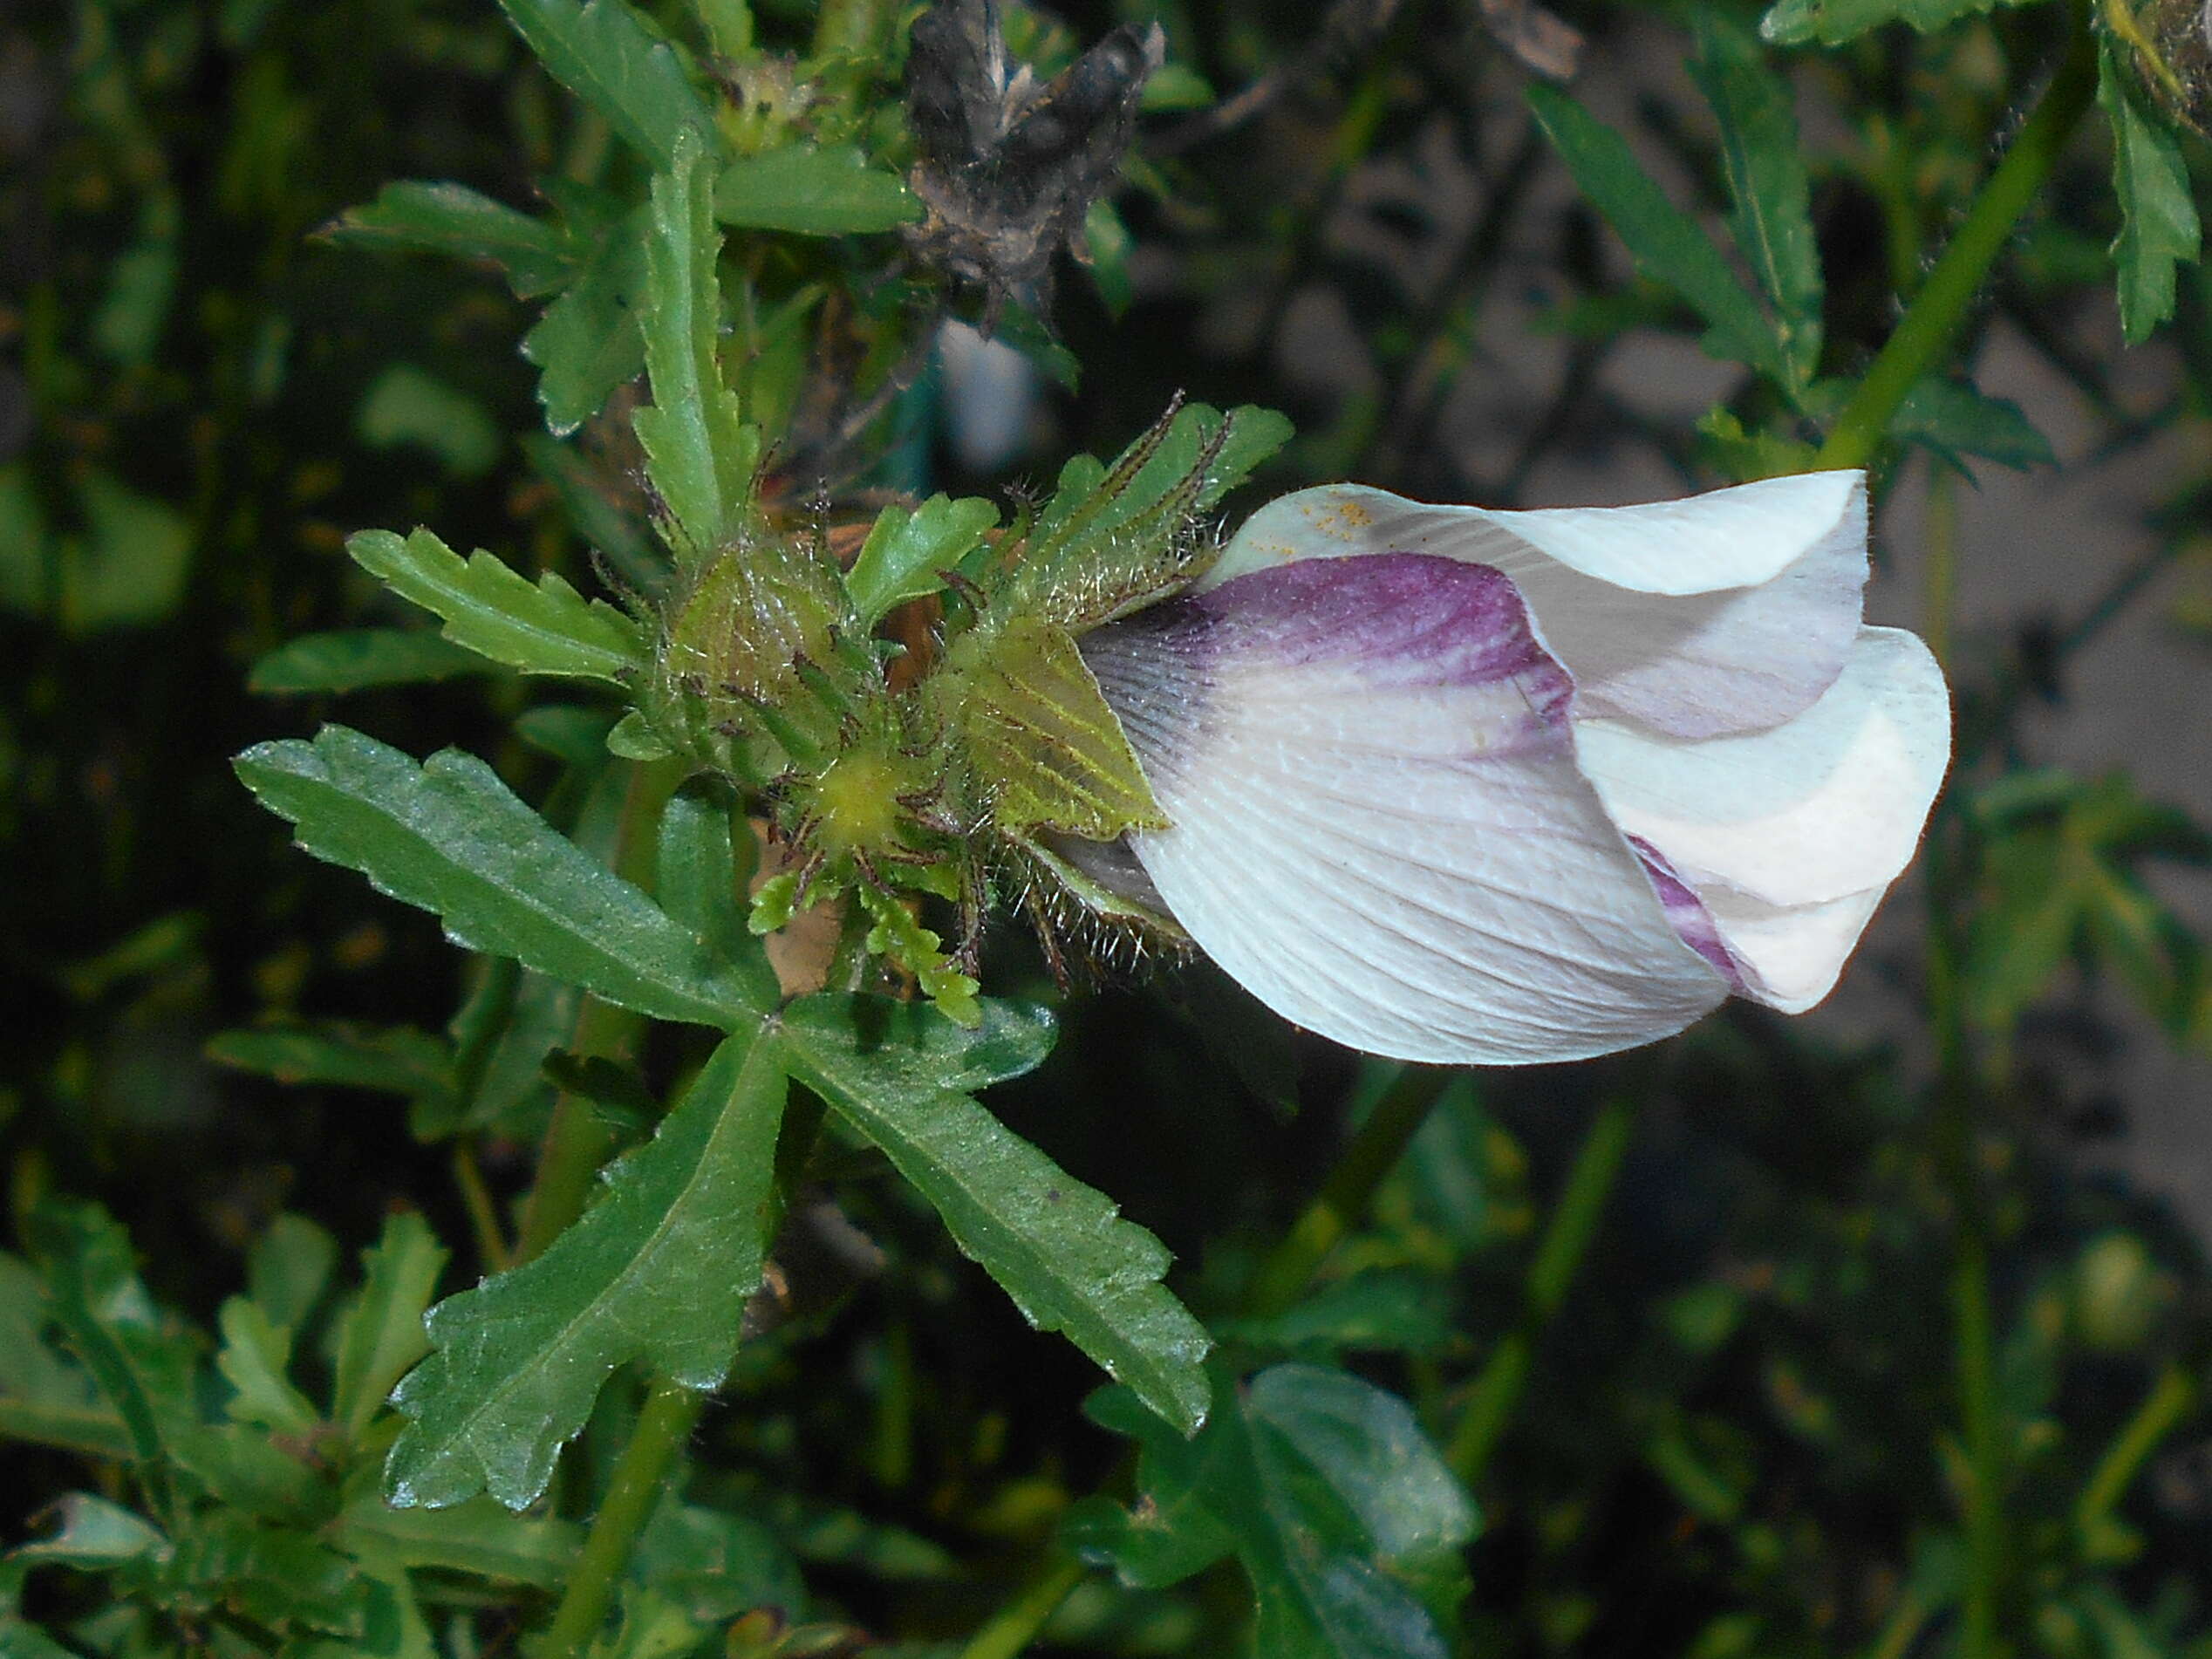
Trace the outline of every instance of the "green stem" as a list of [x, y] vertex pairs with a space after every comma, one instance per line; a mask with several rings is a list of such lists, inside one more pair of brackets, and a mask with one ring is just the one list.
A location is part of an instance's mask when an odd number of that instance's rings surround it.
[[1979, 1225], [1963, 1228], [1951, 1280], [1963, 1427], [1970, 1467], [1966, 1518], [1968, 1566], [1963, 1598], [1961, 1659], [1990, 1659], [1997, 1651], [2006, 1530], [2002, 1493], [2004, 1478], [1996, 1385], [1986, 1237]]
[[1316, 1197], [1266, 1260], [1248, 1287], [1244, 1301], [1250, 1314], [1261, 1317], [1283, 1312], [1297, 1301], [1330, 1253], [1364, 1213], [1378, 1185], [1394, 1168], [1447, 1085], [1458, 1075], [1451, 1070], [1406, 1068], [1368, 1116]]
[[1632, 1096], [1624, 1092], [1604, 1102], [1587, 1132], [1526, 1282], [1522, 1311], [1514, 1327], [1497, 1346], [1474, 1383], [1447, 1448], [1446, 1461], [1463, 1482], [1471, 1485], [1479, 1478], [1525, 1388], [1539, 1339], [1560, 1307], [1596, 1229], [1633, 1137], [1636, 1110]]
[[2183, 1422], [2198, 1403], [2198, 1387], [2189, 1374], [2178, 1364], [2169, 1363], [2161, 1372], [2142, 1403], [2105, 1451], [2084, 1488], [2076, 1509], [2076, 1535], [2086, 1543], [2103, 1526], [2147, 1458], [2165, 1437]]
[[960, 1651], [959, 1659], [1017, 1659], [1088, 1574], [1083, 1562], [1063, 1556], [1048, 1565], [1045, 1571], [976, 1633]]
[[551, 1622], [530, 1649], [532, 1659], [567, 1659], [584, 1652], [600, 1631], [638, 1540], [661, 1500], [674, 1466], [706, 1404], [707, 1395], [660, 1381], [652, 1386], [628, 1444], [616, 1467], [610, 1487], [568, 1578], [567, 1586]]
[[2072, 132], [2091, 104], [2096, 83], [2096, 44], [2085, 20], [2078, 20], [2065, 58], [2044, 94], [1983, 188], [1827, 436], [1813, 465], [1820, 468], [1864, 468], [1876, 453], [1892, 418], [1916, 383], [1937, 367], [2017, 220], [2043, 188]]
[[502, 1273], [509, 1264], [509, 1253], [495, 1204], [478, 1163], [474, 1137], [457, 1137], [452, 1150], [452, 1171], [468, 1217], [480, 1262], [486, 1273]]
[[[536, 1259], [583, 1212], [597, 1171], [614, 1148], [616, 1137], [593, 1103], [570, 1091], [562, 1091], [553, 1107], [510, 1265], [520, 1266]], [[656, 834], [663, 809], [682, 777], [677, 762], [632, 766], [606, 857], [618, 874], [644, 886], [651, 884]], [[573, 1055], [619, 1059], [628, 1055], [646, 1024], [641, 1016], [588, 994], [580, 999], [568, 1047]]]

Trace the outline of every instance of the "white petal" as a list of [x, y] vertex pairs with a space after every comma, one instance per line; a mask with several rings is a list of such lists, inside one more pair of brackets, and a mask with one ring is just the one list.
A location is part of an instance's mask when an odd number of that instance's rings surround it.
[[1707, 905], [1731, 953], [1744, 969], [1748, 992], [1778, 1007], [1807, 1007], [1831, 987], [1880, 894], [1911, 859], [1949, 759], [1949, 703], [1940, 670], [1926, 647], [1909, 632], [1865, 627], [1833, 687], [1803, 715], [1770, 731], [1694, 742], [1659, 737], [1624, 721], [1578, 721], [1574, 731], [1583, 768], [1621, 829], [1651, 843]]
[[1202, 588], [1292, 560], [1411, 550], [1492, 565], [1512, 577], [1535, 615], [1540, 636], [1577, 679], [1583, 713], [1632, 718], [1677, 736], [1706, 736], [1769, 727], [1810, 705], [1836, 676], [1858, 627], [1867, 571], [1864, 475], [1841, 470], [1765, 480], [1673, 502], [1629, 507], [1509, 511], [1417, 503], [1365, 486], [1341, 485], [1300, 491], [1269, 502], [1239, 529]]
[[1535, 640], [1513, 587], [1493, 571], [1422, 556], [1338, 561], [1258, 574], [1198, 598], [1157, 607], [1086, 637], [1083, 652], [1119, 714], [1173, 829], [1131, 836], [1133, 847], [1177, 919], [1225, 969], [1283, 1015], [1350, 1046], [1398, 1058], [1439, 1062], [1517, 1063], [1580, 1058], [1669, 1035], [1724, 999], [1727, 985], [1674, 931], [1642, 867], [1575, 766], [1567, 718], [1573, 685]]

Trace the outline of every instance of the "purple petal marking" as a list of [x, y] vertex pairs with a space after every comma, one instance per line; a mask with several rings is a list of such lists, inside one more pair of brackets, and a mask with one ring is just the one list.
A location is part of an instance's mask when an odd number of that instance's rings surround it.
[[1710, 913], [1694, 891], [1681, 878], [1663, 855], [1649, 841], [1630, 834], [1626, 838], [1642, 863], [1662, 904], [1668, 919], [1683, 940], [1727, 980], [1733, 993], [1744, 995], [1746, 989], [1742, 970], [1729, 951]]
[[1246, 574], [1205, 593], [1165, 602], [1083, 637], [1082, 652], [1150, 772], [1175, 769], [1205, 723], [1205, 705], [1218, 665], [1233, 664], [1241, 673], [1282, 666], [1340, 666], [1380, 692], [1487, 686], [1510, 680], [1519, 687], [1529, 716], [1517, 733], [1469, 733], [1469, 752], [1492, 755], [1563, 742], [1574, 682], [1536, 638], [1515, 584], [1497, 570], [1430, 555], [1394, 552], [1356, 557], [1307, 560]]

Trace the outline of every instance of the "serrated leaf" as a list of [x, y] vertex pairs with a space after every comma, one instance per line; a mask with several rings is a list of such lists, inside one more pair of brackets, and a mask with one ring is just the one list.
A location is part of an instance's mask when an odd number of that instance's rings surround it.
[[632, 427], [647, 456], [649, 474], [695, 558], [714, 553], [734, 538], [748, 503], [759, 452], [759, 433], [745, 425], [738, 397], [723, 382], [717, 352], [723, 311], [716, 269], [721, 242], [713, 218], [712, 181], [695, 134], [679, 136], [667, 170], [656, 175], [652, 185], [652, 229], [647, 240], [647, 311], [641, 321], [654, 405], [635, 412]]
[[338, 1323], [331, 1417], [357, 1444], [392, 1388], [429, 1348], [422, 1323], [448, 1254], [420, 1216], [409, 1211], [388, 1217], [378, 1244], [361, 1253], [365, 1275], [362, 1292]]
[[962, 1250], [993, 1276], [1034, 1327], [1063, 1333], [1185, 1433], [1204, 1423], [1210, 1392], [1202, 1362], [1210, 1342], [1203, 1328], [1159, 1282], [1170, 1257], [1151, 1233], [1120, 1218], [1111, 1200], [1074, 1179], [977, 1104], [968, 1091], [1033, 1068], [1049, 1048], [1051, 1028], [1041, 1014], [999, 1001], [984, 1001], [980, 1028], [967, 1034], [924, 1007], [827, 994], [804, 999], [784, 1010], [781, 1041], [793, 1072], [872, 1142], [938, 1211]]
[[1823, 279], [1810, 210], [1809, 181], [1789, 85], [1766, 62], [1758, 45], [1725, 12], [1703, 7], [1695, 15], [1699, 51], [1689, 67], [1717, 118], [1723, 160], [1732, 202], [1729, 222], [1734, 240], [1777, 312], [1780, 350], [1796, 386], [1809, 385], [1819, 361], [1822, 333]]
[[670, 164], [680, 133], [710, 125], [709, 113], [671, 48], [622, 0], [501, 0], [503, 11], [549, 72], [607, 119], [622, 137], [659, 168]]
[[272, 1323], [266, 1311], [249, 1299], [235, 1296], [226, 1300], [218, 1311], [218, 1328], [223, 1342], [216, 1357], [217, 1369], [236, 1392], [224, 1409], [233, 1421], [292, 1433], [305, 1432], [320, 1420], [312, 1405], [289, 1382], [285, 1374], [290, 1360], [291, 1331]]
[[461, 675], [497, 672], [499, 666], [429, 630], [417, 628], [344, 630], [302, 635], [257, 659], [248, 674], [248, 689], [262, 695], [346, 693], [379, 686], [434, 682]]
[[953, 569], [999, 522], [997, 506], [984, 498], [951, 498], [940, 492], [911, 510], [893, 505], [879, 514], [845, 578], [861, 626], [870, 630], [894, 607], [942, 588], [940, 572]]
[[1964, 383], [1930, 376], [1915, 385], [1890, 421], [1891, 436], [1921, 443], [1963, 471], [1963, 456], [1980, 456], [2017, 469], [2057, 464], [2048, 440], [2012, 400], [1985, 396]]
[[458, 182], [405, 181], [387, 183], [372, 203], [346, 210], [322, 233], [337, 242], [359, 246], [400, 248], [442, 253], [453, 257], [487, 260], [498, 266], [517, 298], [538, 298], [559, 290], [574, 275], [575, 257], [567, 237], [557, 224], [515, 210]]
[[347, 550], [356, 562], [398, 594], [444, 619], [443, 638], [495, 663], [528, 673], [544, 673], [626, 684], [644, 670], [644, 648], [636, 623], [601, 600], [587, 601], [559, 574], [548, 571], [535, 583], [481, 549], [465, 562], [433, 533], [419, 528], [404, 539], [390, 531], [366, 530], [347, 538]]
[[744, 979], [727, 965], [707, 959], [700, 942], [635, 888], [560, 834], [512, 793], [482, 761], [457, 750], [445, 750], [420, 767], [403, 754], [341, 726], [326, 726], [311, 743], [293, 740], [256, 746], [233, 762], [241, 778], [271, 810], [295, 823], [297, 844], [319, 857], [359, 870], [383, 892], [439, 915], [456, 943], [500, 955], [653, 1017], [720, 1027], [756, 1018]]
[[1670, 201], [1637, 163], [1622, 138], [1560, 92], [1535, 84], [1526, 93], [1537, 119], [1582, 190], [1626, 245], [1640, 271], [1683, 297], [1710, 326], [1703, 345], [1710, 355], [1744, 363], [1784, 385], [1790, 384], [1790, 366], [1778, 335], [1702, 227]]
[[536, 1500], [547, 1485], [559, 1446], [580, 1430], [605, 1378], [618, 1366], [635, 1361], [684, 1387], [706, 1390], [720, 1381], [736, 1348], [744, 1305], [761, 1280], [765, 1219], [785, 1086], [775, 1043], [745, 1034], [726, 1038], [650, 1143], [612, 1165], [601, 1199], [536, 1260], [440, 1303], [427, 1322], [434, 1352], [406, 1378], [393, 1398], [411, 1421], [386, 1460], [386, 1494], [398, 1505], [442, 1507], [484, 1492], [516, 1510]]
[[550, 432], [559, 437], [571, 433], [602, 408], [611, 393], [642, 372], [646, 364], [638, 315], [644, 303], [646, 267], [645, 240], [649, 208], [642, 203], [597, 236], [594, 249], [576, 281], [560, 294], [522, 342], [522, 356], [542, 372], [537, 393]]
[[963, 754], [991, 798], [997, 823], [1017, 834], [1045, 828], [1103, 843], [1138, 829], [1164, 829], [1168, 823], [1113, 709], [1067, 630], [1030, 615], [962, 635], [948, 655], [944, 684]]
[[820, 236], [885, 232], [921, 217], [921, 207], [898, 174], [870, 166], [856, 146], [795, 144], [760, 154], [741, 157], [726, 165], [713, 193], [713, 213], [721, 222], [736, 227]]
[[1070, 1513], [1069, 1542], [1088, 1556], [1112, 1563], [1130, 1583], [1162, 1587], [1233, 1549], [1252, 1585], [1256, 1608], [1253, 1649], [1273, 1659], [1442, 1659], [1451, 1650], [1433, 1616], [1400, 1578], [1459, 1549], [1475, 1531], [1474, 1511], [1403, 1402], [1339, 1369], [1287, 1364], [1263, 1372], [1243, 1389], [1222, 1377], [1212, 1420], [1195, 1440], [1184, 1440], [1126, 1395], [1109, 1389], [1086, 1407], [1103, 1425], [1137, 1437], [1143, 1449], [1137, 1483], [1146, 1501], [1136, 1511], [1114, 1513], [1095, 1502]]
[[2177, 140], [2165, 119], [2147, 106], [2114, 44], [2107, 38], [2099, 51], [2098, 100], [2109, 122], [2113, 144], [2113, 180], [2123, 226], [2111, 249], [2118, 276], [2118, 299], [2124, 338], [2131, 345], [2142, 343], [2174, 311], [2176, 266], [2199, 258], [2201, 226], [2191, 194], [2189, 174]]

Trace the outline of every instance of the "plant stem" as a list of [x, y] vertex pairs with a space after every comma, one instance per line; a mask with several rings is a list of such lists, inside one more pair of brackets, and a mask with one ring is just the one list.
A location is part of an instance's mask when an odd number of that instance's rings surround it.
[[1874, 457], [1890, 420], [1916, 383], [1936, 368], [2021, 215], [2038, 194], [2093, 96], [2097, 72], [2094, 38], [2079, 15], [2065, 56], [2038, 103], [1996, 167], [1827, 436], [1813, 465], [1819, 468], [1862, 468]]
[[474, 1137], [456, 1137], [452, 1150], [452, 1171], [468, 1216], [481, 1265], [487, 1274], [502, 1272], [509, 1264], [509, 1249], [495, 1206], [478, 1163]]
[[1463, 1483], [1471, 1485], [1481, 1474], [1524, 1389], [1538, 1340], [1561, 1305], [1599, 1222], [1632, 1138], [1637, 1112], [1633, 1095], [1625, 1091], [1606, 1100], [1587, 1130], [1526, 1281], [1522, 1310], [1512, 1329], [1499, 1342], [1474, 1383], [1447, 1448], [1446, 1461]]
[[1046, 1570], [974, 1635], [960, 1651], [959, 1659], [1018, 1659], [1089, 1571], [1082, 1561], [1064, 1555], [1048, 1564]]
[[1256, 1317], [1279, 1314], [1294, 1305], [1335, 1246], [1362, 1216], [1377, 1186], [1395, 1166], [1447, 1085], [1459, 1074], [1450, 1070], [1407, 1067], [1378, 1101], [1330, 1173], [1321, 1191], [1294, 1224], [1256, 1273], [1244, 1297], [1246, 1311]]
[[551, 1622], [531, 1647], [532, 1659], [566, 1659], [583, 1653], [599, 1633], [637, 1541], [665, 1493], [672, 1468], [704, 1409], [707, 1396], [668, 1382], [657, 1382], [651, 1390], [570, 1577]]
[[[615, 1145], [615, 1136], [591, 1102], [565, 1089], [556, 1099], [510, 1264], [518, 1266], [536, 1259], [583, 1211], [596, 1174]], [[656, 831], [665, 806], [682, 777], [676, 762], [632, 766], [606, 857], [618, 874], [645, 885], [651, 882]], [[577, 1055], [618, 1058], [628, 1054], [645, 1024], [640, 1016], [587, 994], [580, 999], [568, 1047]]]
[[2086, 1544], [2100, 1530], [2143, 1464], [2164, 1437], [2184, 1421], [2198, 1404], [2198, 1388], [2191, 1375], [2180, 1365], [2169, 1362], [2159, 1376], [2147, 1396], [2099, 1459], [2076, 1505], [2076, 1536]]

